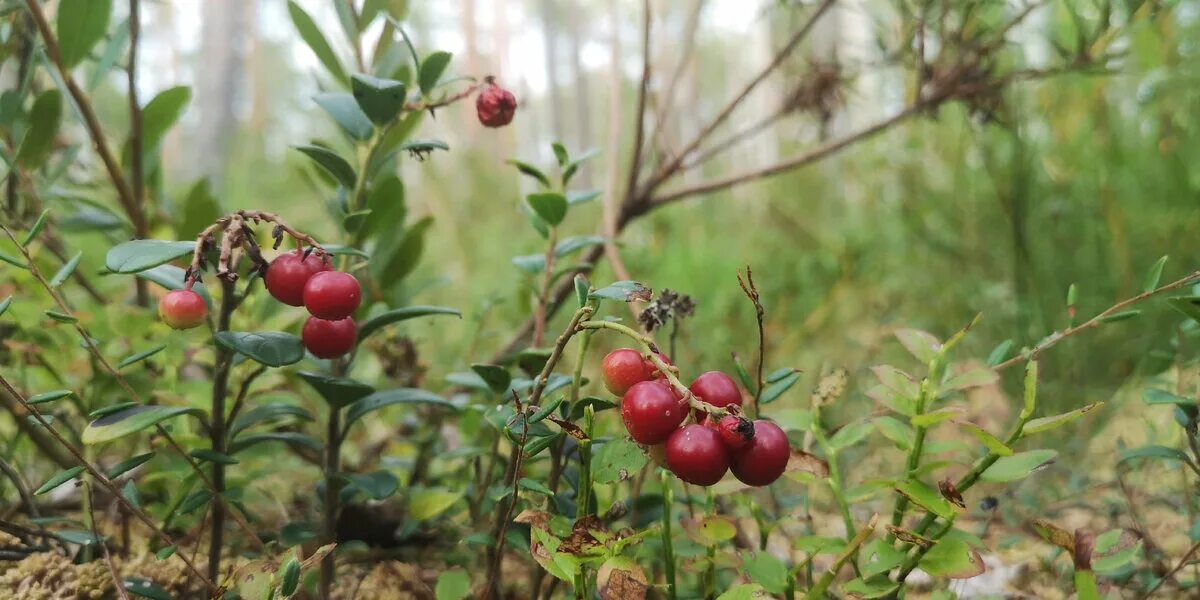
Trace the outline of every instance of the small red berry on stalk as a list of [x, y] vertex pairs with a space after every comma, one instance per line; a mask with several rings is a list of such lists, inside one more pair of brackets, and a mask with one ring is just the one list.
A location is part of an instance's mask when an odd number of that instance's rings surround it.
[[319, 358], [329, 359], [344, 355], [353, 348], [357, 339], [356, 323], [350, 317], [338, 320], [325, 320], [314, 317], [310, 317], [305, 323], [302, 330], [302, 342], [311, 354]]
[[764, 420], [753, 421], [754, 432], [753, 439], [741, 450], [734, 453], [731, 468], [736, 478], [750, 486], [765, 486], [775, 481], [786, 469], [791, 453], [790, 444], [785, 432], [772, 422]]
[[666, 383], [658, 381], [645, 381], [634, 384], [624, 395], [621, 407], [623, 421], [632, 438], [639, 443], [651, 445], [664, 442], [676, 430], [686, 417], [687, 411], [681, 400]]
[[351, 274], [335, 271], [326, 271], [312, 275], [305, 284], [303, 294], [304, 304], [311, 315], [320, 319], [331, 320], [339, 320], [351, 316], [361, 303], [361, 291], [358, 281]]
[[666, 459], [669, 469], [683, 481], [697, 485], [708, 486], [717, 483], [728, 470], [730, 459], [719, 434], [712, 429], [698, 424], [690, 424], [672, 433], [666, 444]]
[[727, 448], [732, 451], [739, 451], [749, 444], [754, 438], [755, 429], [753, 424], [743, 417], [732, 415], [727, 415], [716, 424], [715, 428]]
[[612, 351], [602, 360], [602, 369], [605, 386], [612, 394], [620, 396], [635, 384], [649, 379], [650, 377], [640, 352], [629, 348], [623, 348]]
[[204, 323], [208, 312], [208, 308], [202, 297], [188, 286], [188, 288], [170, 291], [160, 300], [158, 308], [160, 317], [171, 327], [178, 330], [194, 328]]
[[[690, 391], [701, 400], [718, 408], [724, 408], [731, 405], [741, 406], [743, 401], [742, 395], [735, 381], [728, 375], [720, 371], [709, 371], [698, 376], [689, 387]], [[696, 411], [696, 419], [700, 420], [705, 416], [701, 411]]]
[[305, 285], [314, 274], [331, 270], [332, 266], [326, 256], [313, 252], [306, 257], [300, 249], [278, 255], [269, 265], [264, 280], [265, 287], [272, 296], [281, 302], [293, 306], [304, 306], [303, 292]]
[[488, 76], [476, 99], [476, 105], [478, 120], [486, 127], [497, 128], [509, 124], [513, 119], [517, 106], [517, 102], [513, 94], [496, 83], [494, 77]]

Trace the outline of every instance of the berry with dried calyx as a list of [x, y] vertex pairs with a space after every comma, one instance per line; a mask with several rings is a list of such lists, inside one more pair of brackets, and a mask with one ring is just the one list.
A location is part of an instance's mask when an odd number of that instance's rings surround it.
[[753, 421], [754, 433], [753, 439], [743, 448], [733, 454], [731, 469], [737, 479], [751, 486], [763, 486], [768, 485], [778, 479], [786, 469], [791, 453], [790, 444], [785, 432], [773, 422], [761, 419]]
[[517, 105], [516, 98], [511, 92], [497, 84], [494, 77], [488, 76], [476, 99], [476, 105], [477, 115], [480, 123], [487, 127], [496, 128], [508, 125], [513, 119]]

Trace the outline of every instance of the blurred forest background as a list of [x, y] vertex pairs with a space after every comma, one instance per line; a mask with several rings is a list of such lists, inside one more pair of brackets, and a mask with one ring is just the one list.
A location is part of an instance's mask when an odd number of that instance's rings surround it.
[[[1139, 290], [1148, 265], [1169, 253], [1168, 281], [1200, 266], [1200, 65], [1200, 1], [1184, 0], [1121, 40], [1110, 74], [1071, 74], [1016, 86], [983, 118], [955, 104], [892, 129], [819, 165], [679, 203], [638, 221], [622, 236], [622, 253], [635, 279], [692, 294], [700, 309], [682, 330], [679, 359], [699, 368], [728, 368], [730, 350], [750, 355], [756, 342], [753, 312], [734, 280], [735, 269], [751, 264], [766, 304], [770, 362], [804, 369], [814, 381], [823, 367], [843, 365], [858, 373], [898, 348], [887, 337], [892, 326], [914, 326], [945, 336], [982, 311], [983, 319], [967, 344], [980, 357], [1005, 338], [1025, 346], [1066, 325], [1065, 294], [1070, 283], [1078, 284], [1078, 312], [1086, 317]], [[459, 325], [412, 329], [416, 336], [451, 336], [421, 347], [432, 380], [492, 354], [528, 309], [527, 279], [506, 257], [541, 251], [541, 241], [528, 233], [518, 207], [527, 186], [505, 159], [551, 165], [550, 141], [561, 140], [575, 154], [594, 147], [604, 154], [584, 169], [583, 188], [612, 187], [614, 159], [623, 170], [641, 60], [638, 3], [621, 0], [461, 0], [449, 2], [393, 2], [408, 13], [408, 29], [418, 46], [450, 49], [459, 73], [495, 74], [520, 100], [515, 127], [482, 131], [465, 103], [445, 109], [423, 125], [420, 135], [447, 140], [453, 151], [403, 163], [410, 217], [435, 218], [422, 261], [408, 291], [411, 302], [457, 306], [470, 316]], [[322, 212], [320, 192], [302, 176], [305, 158], [289, 146], [337, 136], [335, 127], [314, 103], [320, 65], [295, 34], [282, 0], [199, 0], [147, 3], [143, 19], [144, 96], [174, 84], [195, 85], [193, 105], [163, 145], [165, 197], [178, 201], [203, 177], [224, 211], [250, 207], [281, 211], [305, 230], [332, 235], [337, 225]], [[882, 24], [895, 22], [892, 2], [847, 0], [820, 21], [807, 51], [813, 64], [838, 64], [840, 102], [816, 119], [790, 107], [807, 65], [795, 63], [760, 86], [727, 127], [733, 132], [777, 113], [775, 124], [684, 176], [694, 182], [772, 162], [826, 137], [849, 132], [897, 111], [906, 100], [900, 71], [879, 57]], [[674, 139], [654, 140], [666, 148], [689, 138], [783, 42], [803, 14], [782, 1], [694, 0], [656, 4], [652, 67], [665, 78], [691, 43], [695, 50], [678, 75], [687, 108], [667, 114], [650, 109]], [[1141, 316], [1066, 342], [1044, 366], [1050, 412], [1108, 398], [1132, 373], [1157, 372], [1179, 316], [1159, 302]], [[1072, 0], [1041, 7], [1014, 32], [1023, 61], [1036, 67], [1054, 56], [1053, 39], [1068, 39], [1101, 9], [1098, 1]], [[104, 123], [126, 119], [117, 76], [97, 91]], [[570, 221], [570, 234], [595, 232], [600, 221], [600, 203], [591, 203]], [[326, 31], [336, 31], [338, 17], [328, 1], [300, 1]], [[614, 278], [605, 266], [591, 278], [599, 283]]]

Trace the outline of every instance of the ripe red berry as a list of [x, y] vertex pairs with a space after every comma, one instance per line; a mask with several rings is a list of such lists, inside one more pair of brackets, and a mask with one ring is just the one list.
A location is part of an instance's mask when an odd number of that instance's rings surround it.
[[[743, 401], [741, 393], [735, 381], [728, 375], [720, 371], [709, 371], [698, 376], [689, 387], [690, 391], [700, 399], [718, 408], [724, 408], [731, 405], [741, 406]], [[696, 418], [701, 419], [704, 415], [697, 411]]]
[[181, 289], [168, 292], [160, 301], [158, 308], [160, 317], [171, 327], [178, 330], [194, 328], [204, 323], [209, 308], [199, 294], [191, 289]]
[[753, 424], [745, 418], [733, 415], [727, 415], [718, 422], [714, 429], [717, 431], [726, 447], [731, 451], [739, 451], [749, 444], [754, 438], [755, 429]]
[[312, 275], [305, 284], [303, 294], [304, 303], [310, 314], [320, 319], [331, 320], [339, 320], [350, 316], [359, 306], [361, 299], [361, 291], [358, 281], [351, 274], [335, 271], [326, 271]]
[[270, 263], [264, 280], [265, 286], [270, 294], [279, 301], [292, 306], [304, 306], [303, 292], [306, 283], [315, 273], [331, 270], [332, 266], [327, 257], [311, 253], [306, 258], [300, 249], [279, 255]]
[[686, 416], [687, 412], [680, 399], [666, 383], [658, 381], [643, 381], [633, 385], [624, 395], [621, 406], [623, 421], [632, 438], [639, 443], [652, 445], [664, 442], [679, 426]]
[[737, 479], [751, 486], [765, 486], [775, 481], [786, 469], [791, 452], [788, 438], [782, 429], [772, 422], [764, 420], [753, 421], [754, 433], [753, 439], [741, 450], [733, 454], [731, 469]]
[[602, 360], [602, 367], [604, 382], [607, 389], [615, 395], [621, 396], [636, 383], [644, 381], [650, 378], [641, 354], [635, 350], [628, 348], [621, 348], [611, 352]]
[[305, 323], [302, 330], [302, 342], [310, 353], [319, 358], [334, 358], [344, 355], [353, 348], [357, 339], [356, 323], [350, 317], [338, 320], [325, 320], [314, 317], [310, 317]]
[[505, 126], [512, 121], [517, 105], [517, 101], [512, 93], [496, 84], [494, 78], [490, 76], [485, 79], [485, 83], [476, 99], [476, 108], [479, 121], [485, 126], [495, 128]]
[[728, 452], [718, 434], [711, 428], [696, 424], [690, 424], [672, 433], [666, 444], [666, 459], [669, 469], [683, 481], [697, 485], [708, 486], [717, 483], [724, 475], [728, 469], [730, 460]]

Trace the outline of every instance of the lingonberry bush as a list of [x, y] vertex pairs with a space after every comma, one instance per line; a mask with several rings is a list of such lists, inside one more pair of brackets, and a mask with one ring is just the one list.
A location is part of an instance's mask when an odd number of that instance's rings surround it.
[[[787, 299], [762, 296], [749, 268], [734, 278], [748, 300], [738, 317], [743, 342], [724, 365], [688, 364], [677, 345], [679, 331], [706, 300], [638, 282], [622, 263], [618, 239], [625, 226], [656, 208], [813, 163], [898, 124], [959, 103], [984, 120], [1003, 118], [1004, 92], [1021, 81], [1109, 66], [1124, 32], [1165, 8], [1153, 2], [1105, 5], [1104, 18], [1081, 19], [1074, 40], [1054, 40], [1061, 63], [1029, 69], [1005, 54], [1008, 37], [1041, 3], [897, 1], [898, 26], [884, 40], [890, 65], [910, 72], [910, 102], [892, 116], [773, 165], [698, 183], [682, 176], [792, 111], [824, 119], [843, 96], [841, 66], [816, 64], [798, 83], [787, 106], [723, 140], [712, 140], [752, 90], [784, 65], [836, 1], [793, 9], [801, 21], [778, 54], [684, 146], [668, 151], [648, 105], [653, 11], [643, 4], [643, 64], [625, 184], [601, 192], [572, 186], [593, 155], [553, 143], [554, 168], [509, 160], [537, 188], [518, 203], [538, 252], [511, 258], [531, 299], [528, 318], [499, 355], [430, 385], [404, 374], [409, 341], [388, 336], [390, 326], [413, 319], [461, 317], [460, 308], [410, 305], [404, 283], [418, 262], [430, 219], [408, 222], [398, 162], [449, 150], [441, 141], [416, 138], [424, 118], [453, 103], [473, 101], [480, 127], [520, 127], [517, 99], [493, 77], [453, 77], [449, 52], [420, 52], [383, 2], [336, 2], [348, 43], [357, 50], [353, 66], [331, 50], [329, 31], [292, 1], [287, 8], [297, 32], [321, 63], [326, 89], [314, 98], [344, 139], [296, 144], [308, 164], [337, 235], [324, 240], [291, 225], [288, 215], [249, 208], [210, 215], [196, 228], [158, 193], [158, 143], [183, 109], [188, 94], [169, 89], [142, 106], [136, 95], [138, 0], [128, 3], [130, 131], [118, 155], [76, 75], [81, 62], [110, 71], [123, 41], [100, 51], [113, 3], [99, 0], [24, 1], [4, 8], [21, 82], [0, 99], [8, 177], [3, 316], [10, 345], [2, 363], [3, 432], [18, 432], [0, 455], [6, 507], [0, 514], [0, 591], [21, 597], [172, 598], [400, 597], [473, 598], [895, 598], [907, 595], [915, 572], [944, 581], [981, 575], [987, 542], [963, 523], [1002, 509], [976, 485], [1012, 486], [1060, 460], [1043, 433], [1074, 425], [1099, 407], [1099, 401], [1054, 415], [1039, 406], [1039, 360], [1063, 340], [1137, 315], [1137, 305], [1160, 295], [1187, 317], [1178, 324], [1177, 362], [1194, 363], [1184, 342], [1197, 335], [1200, 301], [1188, 294], [1200, 272], [1163, 284], [1164, 259], [1151, 267], [1141, 292], [1081, 321], [1072, 285], [1065, 306], [1067, 326], [1024, 348], [1004, 340], [982, 361], [961, 354], [971, 323], [946, 336], [900, 327], [894, 337], [912, 358], [863, 373], [817, 365], [808, 399], [797, 392], [804, 373], [768, 351], [767, 307]], [[1072, 587], [1080, 599], [1100, 598], [1100, 587], [1148, 596], [1166, 587], [1194, 593], [1198, 581], [1183, 576], [1198, 547], [1175, 557], [1154, 543], [1129, 497], [1135, 528], [1069, 529], [1039, 515], [1024, 515], [1035, 532], [1070, 556]], [[1200, 456], [1194, 383], [1182, 379], [1147, 390], [1146, 403], [1171, 406], [1180, 429], [1170, 443], [1125, 449], [1116, 458], [1121, 489], [1131, 468], [1153, 459], [1184, 465], [1183, 503], [1191, 510]], [[84, 201], [54, 193], [85, 144], [58, 144], [69, 97], [102, 169], [96, 200]], [[1007, 423], [975, 422], [962, 410], [966, 395], [1023, 366], [1020, 411]], [[108, 234], [102, 284], [63, 224], [69, 220]], [[381, 443], [362, 433], [368, 423], [406, 441], [406, 455], [379, 458]], [[592, 232], [576, 207], [603, 197], [604, 224]], [[846, 418], [850, 389], [871, 400], [874, 409]], [[433, 576], [401, 572], [393, 555], [434, 571]], [[602, 256], [620, 280], [597, 284]], [[671, 76], [659, 110], [676, 109]], [[363, 54], [365, 31], [378, 31], [372, 54]], [[65, 491], [66, 505], [46, 504], [47, 493]], [[875, 477], [863, 477], [862, 464], [882, 464]]]

